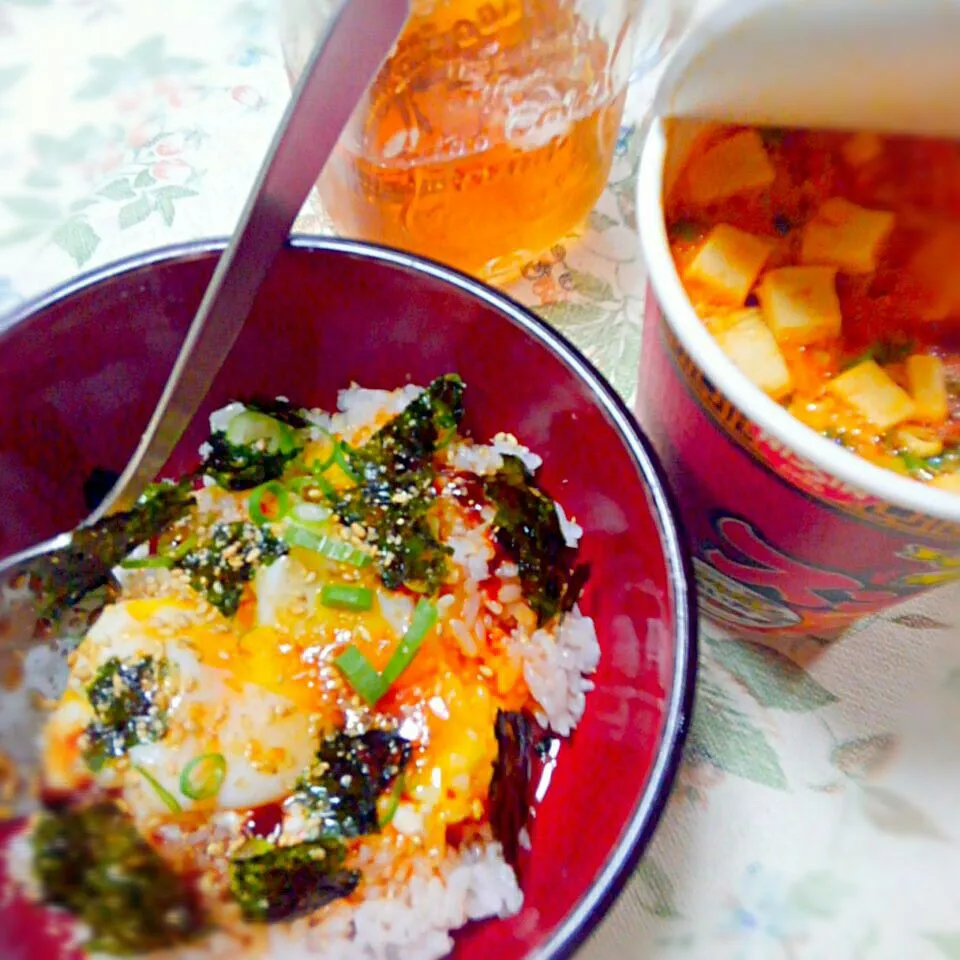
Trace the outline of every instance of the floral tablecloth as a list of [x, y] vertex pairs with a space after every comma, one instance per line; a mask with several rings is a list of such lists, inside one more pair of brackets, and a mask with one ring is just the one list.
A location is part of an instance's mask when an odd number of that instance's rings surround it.
[[[677, 785], [661, 828], [621, 900], [581, 953], [584, 960], [619, 958], [933, 960], [960, 957], [960, 646], [957, 642], [960, 589], [946, 589], [870, 622], [830, 648], [800, 641], [774, 649], [730, 641], [709, 625], [703, 627], [698, 708]], [[0, 0], [0, 312], [82, 271], [149, 247], [231, 231], [288, 94], [276, 32], [275, 11], [267, 0], [163, 0]], [[628, 399], [636, 387], [645, 276], [635, 237], [634, 185], [640, 125], [651, 86], [649, 79], [633, 89], [608, 188], [591, 216], [584, 235], [557, 246], [546, 260], [529, 267], [512, 292], [573, 338]], [[301, 232], [326, 232], [323, 213], [310, 202], [297, 223]]]

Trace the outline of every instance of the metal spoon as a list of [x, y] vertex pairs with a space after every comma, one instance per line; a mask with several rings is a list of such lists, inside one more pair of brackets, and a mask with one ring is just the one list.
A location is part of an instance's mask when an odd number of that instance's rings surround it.
[[194, 416], [242, 328], [257, 293], [272, 264], [286, 242], [293, 223], [356, 106], [394, 44], [409, 13], [409, 0], [341, 0], [318, 40], [273, 139], [231, 241], [222, 256], [178, 356], [159, 403], [129, 463], [103, 503], [74, 531], [65, 532], [0, 562], [0, 650], [26, 649], [43, 635], [42, 625], [64, 598], [41, 595], [37, 571], [61, 571], [93, 564], [84, 574], [95, 579], [109, 574], [109, 568], [98, 570], [78, 533], [108, 515], [131, 507], [162, 468]]

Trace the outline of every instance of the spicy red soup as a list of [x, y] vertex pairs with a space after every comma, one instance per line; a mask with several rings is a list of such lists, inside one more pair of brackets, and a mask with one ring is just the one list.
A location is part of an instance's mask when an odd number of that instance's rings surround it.
[[960, 494], [960, 144], [952, 141], [881, 135], [712, 125], [699, 133], [665, 198], [666, 219], [674, 261], [693, 306], [726, 354], [753, 382], [816, 431], [879, 465]]

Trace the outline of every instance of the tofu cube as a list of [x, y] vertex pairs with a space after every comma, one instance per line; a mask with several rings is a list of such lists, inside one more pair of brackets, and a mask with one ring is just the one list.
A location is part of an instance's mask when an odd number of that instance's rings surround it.
[[882, 151], [882, 140], [877, 134], [863, 131], [855, 134], [846, 139], [840, 149], [845, 161], [852, 167], [860, 167], [877, 158]]
[[915, 416], [915, 405], [910, 396], [878, 365], [872, 360], [867, 360], [842, 373], [827, 385], [827, 391], [839, 398], [853, 408], [871, 424], [880, 430], [884, 431]]
[[757, 291], [765, 321], [779, 342], [800, 346], [839, 336], [842, 323], [840, 306], [835, 287], [836, 269], [831, 266], [782, 267], [764, 274]]
[[913, 354], [906, 359], [906, 371], [908, 387], [916, 408], [916, 418], [929, 423], [940, 424], [946, 421], [948, 414], [948, 396], [946, 382], [946, 373], [942, 360], [936, 356], [921, 354]]
[[721, 328], [715, 330], [714, 336], [720, 347], [734, 363], [751, 381], [774, 399], [781, 400], [791, 392], [793, 387], [792, 379], [783, 355], [772, 333], [763, 320], [758, 309], [748, 309], [729, 316]]
[[772, 240], [754, 235], [725, 224], [720, 224], [714, 227], [685, 271], [684, 280], [687, 286], [695, 289], [700, 298], [714, 303], [741, 307], [775, 244]]
[[763, 188], [773, 183], [776, 173], [759, 133], [755, 130], [743, 130], [719, 142], [691, 160], [686, 169], [686, 184], [688, 199], [697, 204], [707, 204], [751, 190]]
[[895, 218], [892, 212], [866, 209], [841, 198], [832, 198], [823, 203], [812, 220], [803, 227], [801, 257], [803, 263], [832, 265], [849, 274], [869, 274], [876, 270], [879, 250], [893, 229]]
[[931, 487], [953, 493], [960, 494], [960, 472], [954, 472], [952, 473], [941, 474], [928, 481]]

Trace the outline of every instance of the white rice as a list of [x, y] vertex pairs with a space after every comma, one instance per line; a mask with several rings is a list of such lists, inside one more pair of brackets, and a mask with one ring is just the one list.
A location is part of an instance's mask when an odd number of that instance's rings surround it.
[[542, 458], [518, 441], [516, 437], [508, 433], [497, 433], [490, 444], [498, 454], [514, 456], [521, 460], [530, 473], [535, 473], [543, 463]]
[[470, 580], [481, 581], [488, 577], [490, 561], [494, 558], [495, 552], [490, 544], [486, 535], [486, 527], [477, 527], [464, 533], [449, 536], [446, 540], [447, 544], [453, 549], [452, 561], [463, 569]]
[[349, 388], [339, 391], [337, 400], [338, 412], [330, 418], [330, 430], [345, 437], [349, 441], [358, 431], [375, 423], [378, 417], [387, 414], [394, 416], [400, 413], [423, 392], [423, 387], [412, 385], [392, 391], [363, 388], [354, 383]]
[[574, 548], [578, 545], [583, 533], [583, 528], [571, 518], [567, 517], [563, 508], [559, 502], [555, 502], [555, 507], [562, 533], [567, 547]]
[[541, 708], [536, 717], [543, 727], [549, 727], [561, 736], [568, 736], [581, 718], [585, 708], [585, 696], [595, 685], [585, 676], [594, 672], [599, 662], [600, 651], [593, 620], [582, 615], [577, 606], [563, 620], [555, 637], [548, 630], [536, 630], [529, 639], [519, 639], [514, 648], [522, 659], [524, 677], [531, 692]]
[[503, 467], [503, 456], [510, 455], [517, 457], [531, 473], [535, 473], [542, 464], [542, 458], [517, 440], [514, 435], [507, 433], [497, 433], [489, 445], [462, 443], [452, 444], [447, 453], [447, 462], [456, 469], [473, 472], [482, 476], [493, 475]]
[[[378, 880], [377, 870], [364, 869], [364, 899], [356, 904], [334, 904], [320, 915], [262, 929], [263, 939], [254, 950], [227, 932], [218, 932], [203, 941], [150, 957], [183, 960], [232, 960], [251, 955], [289, 960], [440, 960], [454, 947], [451, 932], [471, 921], [517, 914], [524, 901], [513, 870], [504, 860], [501, 849], [489, 833], [433, 861], [425, 854], [408, 883], [400, 885]], [[583, 716], [586, 694], [594, 685], [586, 677], [596, 669], [601, 654], [593, 623], [575, 607], [554, 631], [537, 628], [529, 635], [519, 628], [512, 638], [511, 653], [519, 659], [526, 682], [539, 707], [537, 721], [565, 737]], [[449, 538], [453, 563], [460, 569], [466, 595], [458, 611], [452, 611], [453, 596], [440, 601], [465, 654], [472, 655], [485, 636], [484, 617], [510, 607], [533, 618], [522, 597], [516, 564], [505, 562], [494, 572], [504, 580], [497, 599], [483, 600], [477, 584], [489, 576], [494, 553], [487, 538], [493, 514], [490, 510], [479, 528], [455, 530]], [[309, 412], [313, 423], [351, 437], [386, 413], [399, 414], [423, 389], [413, 385], [394, 391], [370, 390], [354, 385], [338, 394], [338, 412], [331, 417], [319, 410]], [[504, 455], [518, 456], [532, 473], [540, 467], [542, 460], [510, 434], [498, 434], [489, 445], [453, 444], [446, 457], [456, 468], [489, 475], [502, 467]], [[7, 850], [10, 878], [29, 893], [33, 885], [30, 844], [24, 833]], [[414, 604], [407, 597], [380, 595], [381, 613], [400, 634], [408, 627]], [[419, 809], [405, 804], [396, 814], [395, 823], [399, 832], [415, 836], [423, 826]], [[584, 530], [555, 505], [566, 544], [576, 546]], [[198, 492], [200, 509], [223, 512], [226, 504], [211, 489]], [[234, 404], [211, 416], [211, 428], [221, 430], [242, 405]], [[282, 570], [281, 561], [260, 572]], [[521, 841], [527, 848], [532, 839], [526, 834]]]

